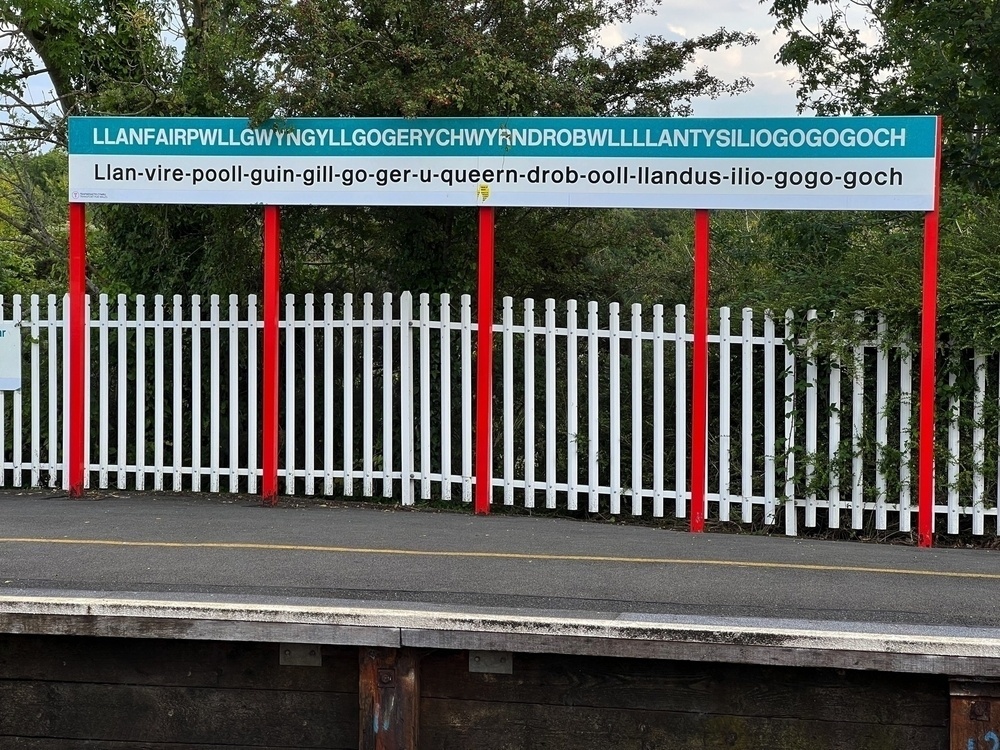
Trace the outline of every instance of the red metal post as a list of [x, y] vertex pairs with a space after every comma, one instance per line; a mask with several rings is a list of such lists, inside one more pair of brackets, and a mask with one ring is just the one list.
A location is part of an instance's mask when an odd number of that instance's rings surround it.
[[86, 371], [85, 366], [85, 351], [87, 327], [86, 314], [86, 209], [84, 203], [70, 202], [69, 207], [69, 315], [68, 327], [69, 345], [69, 381], [68, 426], [69, 439], [66, 464], [70, 497], [80, 498], [84, 493], [84, 452], [85, 434], [84, 409]]
[[694, 298], [694, 328], [691, 416], [691, 492], [690, 532], [702, 532], [704, 528], [707, 460], [708, 340], [709, 261], [709, 239], [710, 223], [708, 210], [700, 209], [695, 211]]
[[278, 404], [279, 364], [278, 359], [280, 270], [280, 216], [278, 206], [264, 206], [264, 235], [263, 266], [264, 274], [263, 305], [262, 444], [262, 502], [267, 505], [277, 504], [278, 484]]
[[933, 543], [934, 505], [934, 448], [936, 381], [935, 377], [937, 344], [936, 331], [940, 200], [940, 177], [942, 125], [940, 116], [937, 123], [937, 147], [936, 152], [934, 208], [925, 215], [924, 226], [921, 353], [920, 380], [920, 440], [918, 462], [918, 546], [931, 547]]
[[492, 370], [494, 286], [494, 209], [490, 207], [479, 207], [479, 260], [477, 328], [476, 455], [476, 491], [474, 503], [474, 511], [476, 515], [489, 513], [492, 490], [492, 436], [493, 432], [492, 415]]

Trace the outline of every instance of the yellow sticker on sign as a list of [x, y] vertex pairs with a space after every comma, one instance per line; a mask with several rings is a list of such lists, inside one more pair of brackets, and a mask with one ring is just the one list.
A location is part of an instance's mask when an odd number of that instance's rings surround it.
[[481, 200], [485, 202], [489, 198], [490, 194], [490, 189], [489, 185], [484, 183], [480, 183], [477, 189], [477, 195]]

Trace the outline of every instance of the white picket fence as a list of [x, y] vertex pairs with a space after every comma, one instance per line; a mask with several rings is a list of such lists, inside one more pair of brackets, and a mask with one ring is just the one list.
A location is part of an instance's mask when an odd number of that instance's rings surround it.
[[[683, 305], [669, 313], [661, 307], [586, 304], [524, 301], [515, 314], [513, 299], [504, 298], [501, 323], [496, 326], [493, 502], [598, 513], [684, 517], [689, 498], [688, 455], [690, 336]], [[807, 356], [787, 344], [789, 322], [743, 310], [737, 321], [725, 307], [714, 314], [710, 364], [708, 518], [768, 525], [781, 522], [789, 535], [800, 525], [909, 531], [916, 514], [913, 353], [870, 343], [853, 348], [853, 363]], [[471, 298], [420, 296], [415, 308], [409, 293], [398, 297], [365, 295], [358, 310], [351, 296], [287, 298], [281, 317], [281, 476], [286, 494], [372, 496], [471, 501], [473, 493], [474, 348]], [[101, 296], [90, 313], [86, 423], [86, 487], [147, 490], [258, 492], [260, 476], [260, 324], [257, 298], [153, 299]], [[66, 376], [65, 299], [0, 299], [0, 320], [21, 321], [25, 353], [23, 390], [0, 394], [0, 486], [64, 486]], [[969, 406], [955, 393], [939, 419], [947, 428], [947, 454], [938, 464], [937, 518], [949, 531], [996, 532], [998, 475], [995, 445], [987, 446], [986, 435], [997, 436], [998, 374], [996, 360], [978, 356], [969, 364], [976, 379]]]

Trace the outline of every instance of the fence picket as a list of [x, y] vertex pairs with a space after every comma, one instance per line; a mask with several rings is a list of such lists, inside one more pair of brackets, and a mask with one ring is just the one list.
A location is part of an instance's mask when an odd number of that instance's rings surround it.
[[[62, 328], [63, 333], [62, 340], [62, 361], [64, 365], [62, 372], [62, 402], [64, 409], [68, 411], [69, 401], [69, 343], [68, 326], [64, 324]], [[62, 453], [64, 462], [68, 460], [69, 446], [69, 420], [64, 418], [61, 438], [62, 442]], [[62, 321], [69, 321], [69, 295], [65, 293], [62, 297]], [[62, 489], [69, 491], [69, 472], [65, 470], [62, 473]]]
[[[201, 412], [202, 405], [201, 400], [201, 346], [202, 330], [200, 300], [199, 295], [194, 295], [192, 299], [191, 314], [191, 344], [192, 352], [191, 363], [192, 413], [191, 436], [192, 466], [191, 487], [194, 492], [200, 491], [201, 481], [201, 429], [202, 425]], [[124, 346], [124, 328], [120, 342], [122, 357], [120, 377], [123, 378]], [[122, 474], [119, 474], [119, 486], [121, 487], [124, 480]], [[124, 450], [120, 448], [122, 457], [121, 461], [124, 463]], [[122, 386], [122, 399], [125, 390]], [[120, 307], [120, 316], [124, 308]]]
[[316, 325], [315, 308], [315, 296], [308, 292], [304, 297], [304, 376], [302, 380], [304, 397], [304, 493], [309, 496], [314, 495], [316, 475], [315, 466], [315, 332]]
[[785, 480], [785, 535], [793, 536], [797, 534], [797, 513], [795, 495], [795, 451], [796, 435], [794, 415], [795, 411], [795, 386], [796, 366], [794, 349], [792, 345], [794, 333], [792, 311], [786, 311], [784, 332], [785, 346], [785, 399], [784, 403], [785, 423], [785, 455], [786, 459]]
[[239, 325], [240, 315], [238, 295], [232, 294], [229, 298], [229, 319], [228, 324], [229, 332], [228, 350], [229, 360], [229, 384], [228, 401], [229, 423], [229, 455], [228, 459], [229, 491], [236, 494], [239, 490], [240, 444], [239, 440], [240, 432], [240, 389], [239, 352]]
[[[888, 380], [889, 358], [888, 350], [884, 346], [878, 345], [876, 350], [875, 451], [875, 524], [876, 530], [885, 530], [887, 526], [887, 511], [886, 507], [887, 481], [885, 462], [886, 449], [888, 442], [888, 396], [889, 384]], [[877, 328], [879, 341], [884, 341], [888, 328], [886, 319], [880, 315]]]
[[343, 305], [343, 446], [343, 493], [347, 496], [353, 495], [354, 431], [354, 410], [353, 395], [354, 388], [353, 365], [353, 329], [354, 325], [353, 306], [353, 295], [345, 293]]
[[[143, 295], [137, 295], [135, 299], [136, 308], [135, 323], [136, 339], [135, 365], [136, 369], [135, 386], [135, 455], [136, 474], [135, 485], [137, 490], [141, 491], [145, 489], [145, 444], [146, 432], [145, 409], [146, 380], [145, 343], [145, 299]], [[218, 378], [218, 363], [215, 358], [213, 362], [212, 373], [212, 382], [217, 388]], [[213, 319], [217, 321], [218, 304], [216, 295], [213, 299]], [[214, 492], [218, 491], [217, 481], [209, 488]], [[213, 330], [217, 333], [217, 325], [213, 323]], [[213, 437], [217, 437], [217, 433], [213, 431]], [[213, 440], [213, 444], [217, 445], [217, 440]]]
[[[392, 295], [384, 292], [382, 317], [383, 333], [383, 411], [382, 468], [382, 485], [384, 497], [392, 497], [393, 489], [393, 440], [394, 436], [393, 421], [393, 390], [394, 386], [393, 351], [393, 309]], [[330, 355], [332, 363], [332, 350]], [[332, 444], [330, 449], [332, 457]]]
[[[777, 418], [778, 384], [774, 350], [777, 343], [773, 315], [768, 310], [764, 315], [764, 523], [772, 525], [777, 517], [778, 497], [778, 435]], [[753, 311], [744, 310], [743, 345], [753, 356]], [[749, 498], [753, 471], [753, 455], [744, 454], [743, 479], [747, 488], [745, 497]], [[753, 362], [751, 359], [749, 372], [745, 369], [743, 373], [744, 398], [753, 400]], [[749, 452], [753, 450], [752, 434], [746, 436], [747, 446], [743, 449]], [[743, 518], [744, 524], [752, 519], [745, 509]]]
[[30, 296], [30, 326], [29, 330], [31, 339], [30, 354], [31, 411], [30, 418], [30, 428], [31, 486], [35, 487], [39, 486], [41, 470], [40, 463], [41, 442], [40, 405], [40, 349], [37, 343], [39, 336], [39, 297], [36, 293]]
[[545, 308], [545, 351], [546, 381], [545, 397], [546, 417], [546, 479], [545, 483], [546, 497], [546, 508], [552, 509], [556, 507], [556, 382], [556, 360], [555, 337], [556, 321], [555, 300], [547, 298]]
[[535, 356], [535, 340], [534, 299], [524, 299], [524, 415], [525, 501], [525, 508], [535, 508], [535, 456], [537, 447], [535, 443], [535, 403], [536, 399], [534, 362]]
[[899, 447], [900, 453], [899, 476], [900, 487], [898, 504], [899, 510], [899, 527], [901, 532], [909, 532], [911, 528], [911, 470], [910, 463], [912, 455], [911, 435], [912, 434], [912, 352], [905, 346], [900, 359], [900, 438]]
[[515, 420], [514, 409], [514, 392], [513, 383], [514, 379], [513, 340], [513, 299], [506, 295], [502, 301], [502, 319], [501, 328], [503, 412], [502, 416], [503, 434], [503, 460], [502, 464], [503, 500], [504, 505], [514, 505], [514, 424]]
[[[183, 416], [183, 373], [182, 369], [183, 299], [182, 295], [174, 295], [173, 300], [172, 325], [172, 391], [173, 395], [172, 418], [172, 490], [179, 493], [182, 489], [182, 449], [184, 433]], [[102, 294], [102, 304], [105, 314], [102, 318], [102, 355], [105, 349], [107, 329], [104, 323], [106, 317], [106, 301]], [[107, 414], [106, 405], [102, 405], [102, 416]], [[106, 464], [102, 445], [102, 466]], [[102, 371], [106, 366], [106, 362], [102, 361]], [[252, 430], [248, 430], [248, 434], [253, 435]], [[102, 396], [104, 391], [102, 386]]]
[[153, 324], [154, 346], [153, 368], [154, 378], [154, 467], [153, 479], [154, 491], [162, 491], [164, 487], [164, 403], [165, 399], [164, 386], [164, 327], [163, 295], [154, 295], [154, 319]]
[[334, 462], [335, 393], [334, 384], [335, 380], [334, 363], [334, 295], [327, 292], [324, 296], [323, 317], [323, 358], [324, 362], [323, 393], [323, 428], [324, 456], [323, 461], [324, 495], [332, 495], [334, 491]]
[[947, 533], [952, 534], [957, 534], [959, 529], [959, 491], [958, 483], [959, 479], [960, 443], [959, 422], [961, 409], [959, 400], [955, 394], [955, 389], [957, 378], [956, 373], [950, 372], [948, 380], [948, 384], [950, 391], [948, 414], [949, 416], [948, 427], [947, 496]]
[[719, 310], [719, 520], [727, 523], [730, 519], [730, 505], [731, 501], [730, 488], [731, 473], [730, 460], [732, 419], [730, 395], [731, 373], [731, 311], [727, 306]]
[[257, 384], [258, 374], [258, 341], [257, 302], [256, 295], [249, 295], [247, 301], [247, 339], [248, 343], [247, 360], [248, 364], [247, 371], [248, 382], [247, 387], [248, 400], [247, 405], [248, 419], [247, 442], [247, 466], [248, 478], [247, 491], [251, 494], [256, 494], [258, 490], [258, 408], [259, 400]]
[[985, 486], [984, 469], [985, 455], [985, 427], [983, 421], [983, 415], [986, 391], [986, 363], [985, 358], [977, 353], [974, 358], [973, 363], [975, 375], [975, 390], [973, 398], [973, 453], [972, 508], [972, 530], [974, 535], [983, 535], [985, 527], [984, 506]]
[[588, 511], [595, 514], [599, 509], [599, 490], [600, 482], [598, 458], [599, 438], [599, 424], [598, 341], [598, 302], [590, 301], [588, 306], [587, 342], [588, 370], [587, 384], [588, 402], [588, 481]]
[[473, 447], [472, 388], [473, 372], [471, 350], [472, 332], [471, 295], [462, 295], [460, 302], [461, 332], [461, 374], [462, 396], [462, 501], [467, 504], [472, 502], [473, 496]]
[[[126, 489], [128, 473], [127, 437], [128, 369], [127, 340], [128, 336], [127, 321], [127, 298], [123, 293], [117, 296], [117, 312], [115, 321], [117, 352], [116, 366], [117, 372], [117, 444], [116, 448], [117, 482], [118, 489]], [[196, 429], [198, 420], [194, 419], [194, 426]]]
[[632, 500], [632, 515], [641, 516], [643, 512], [643, 492], [642, 469], [643, 459], [642, 438], [643, 433], [642, 368], [642, 351], [643, 347], [642, 330], [642, 307], [636, 302], [632, 307], [630, 339], [632, 370], [631, 386], [632, 408], [631, 412], [632, 432], [631, 456], [632, 470], [631, 488]]
[[407, 291], [401, 295], [400, 307], [400, 434], [402, 490], [401, 499], [403, 505], [413, 505], [413, 417], [414, 399], [412, 369], [412, 295]]
[[684, 305], [676, 305], [675, 310], [675, 407], [674, 411], [675, 417], [675, 513], [678, 518], [686, 517], [687, 501], [687, 436], [689, 420], [687, 401], [686, 312]]
[[[741, 521], [749, 524], [753, 519], [753, 419], [754, 385], [753, 367], [754, 351], [753, 328], [753, 311], [745, 307], [742, 312], [741, 403]], [[769, 316], [765, 316], [765, 324], [764, 441], [765, 481], [765, 506], [767, 514], [773, 514], [774, 500], [774, 477], [773, 466], [775, 446], [773, 431], [773, 346], [768, 345], [768, 330], [771, 334], [770, 339], [773, 344], [773, 324]]]
[[[87, 293], [84, 300], [84, 318], [87, 323], [84, 327], [84, 427], [86, 436], [93, 436], [92, 425], [92, 397], [91, 336], [91, 327], [90, 322], [92, 318], [91, 297]], [[85, 438], [83, 455], [84, 461], [84, 488], [88, 490], [91, 486], [91, 440]]]
[[[613, 301], [609, 306], [609, 429], [610, 474], [609, 478], [610, 490], [610, 512], [615, 515], [621, 514], [621, 389], [620, 342], [621, 337], [620, 326], [620, 305]], [[530, 452], [530, 446], [526, 444], [525, 453]]]
[[841, 496], [840, 489], [841, 479], [838, 460], [841, 438], [841, 364], [838, 356], [834, 355], [830, 357], [829, 390], [829, 428], [828, 454], [830, 465], [830, 473], [828, 487], [829, 499], [828, 524], [829, 528], [840, 528], [841, 518]]
[[[48, 410], [49, 423], [48, 431], [49, 453], [49, 468], [50, 476], [48, 485], [51, 489], [61, 485], [58, 479], [61, 468], [59, 448], [61, 444], [58, 418], [60, 413], [59, 365], [60, 360], [58, 342], [59, 321], [58, 316], [58, 296], [49, 294], [46, 324], [48, 335]], [[0, 441], [0, 455], [2, 455], [2, 441]], [[2, 413], [2, 405], [0, 405], [0, 413]]]
[[[804, 472], [806, 496], [804, 520], [806, 528], [814, 528], [817, 524], [817, 494], [814, 482], [816, 471], [818, 416], [817, 404], [818, 368], [814, 347], [811, 340], [807, 347], [806, 357], [805, 426], [805, 461]], [[807, 326], [806, 335], [811, 338], [811, 326], [817, 319], [816, 310], [810, 310], [807, 314]]]
[[654, 305], [653, 310], [653, 513], [654, 517], [663, 517], [664, 513], [664, 431], [665, 427], [663, 393], [664, 389], [664, 348], [663, 305]]
[[209, 453], [209, 480], [211, 492], [218, 492], [220, 488], [221, 403], [221, 390], [220, 386], [221, 372], [220, 315], [220, 300], [218, 295], [210, 295], [209, 317], [210, 319], [209, 340], [210, 380], [209, 431], [210, 446]]
[[578, 449], [579, 445], [578, 400], [578, 372], [577, 304], [577, 300], [568, 300], [567, 305], [567, 327], [566, 331], [567, 355], [567, 438], [566, 446], [567, 454], [567, 506], [570, 511], [578, 510]]
[[[97, 312], [99, 331], [97, 340], [98, 352], [98, 378], [100, 378], [99, 406], [102, 424], [111, 424], [111, 419], [108, 413], [108, 397], [110, 370], [108, 347], [109, 328], [108, 313], [108, 295], [102, 294], [98, 299]], [[98, 431], [99, 446], [97, 452], [97, 486], [103, 490], [108, 488], [108, 465], [110, 461], [110, 451], [108, 443], [108, 434], [112, 431], [106, 429]], [[54, 430], [49, 426], [49, 445], [51, 449]], [[174, 429], [174, 448], [179, 440], [178, 430]], [[174, 361], [175, 369], [181, 358], [175, 356]], [[180, 418], [179, 410], [175, 408], [176, 416]], [[175, 492], [180, 491], [180, 487], [174, 487]]]
[[441, 499], [446, 502], [452, 500], [452, 475], [451, 414], [452, 406], [451, 383], [451, 318], [450, 295], [444, 292], [440, 297], [440, 354], [441, 360], [440, 387], [441, 395], [440, 399], [441, 471], [442, 476]]
[[284, 319], [279, 325], [279, 331], [283, 326], [285, 351], [285, 367], [284, 382], [286, 399], [285, 416], [285, 463], [284, 472], [286, 488], [286, 494], [293, 495], [295, 490], [296, 463], [295, 459], [296, 439], [296, 414], [295, 401], [297, 380], [295, 366], [296, 330], [296, 314], [293, 294], [285, 297], [285, 312]]
[[[853, 347], [852, 398], [852, 433], [851, 444], [852, 450], [851, 507], [852, 513], [851, 528], [857, 530], [863, 528], [863, 468], [862, 443], [864, 428], [864, 406], [865, 362], [863, 345]], [[864, 314], [857, 314], [855, 320], [860, 326], [864, 321]]]
[[419, 298], [419, 340], [420, 362], [419, 368], [420, 396], [420, 411], [419, 426], [420, 430], [419, 447], [421, 487], [420, 496], [424, 501], [431, 498], [431, 451], [430, 405], [431, 401], [430, 384], [430, 295], [423, 292]]
[[374, 326], [374, 296], [370, 293], [365, 293], [363, 299], [362, 358], [362, 388], [363, 392], [362, 421], [362, 494], [369, 497], [374, 494], [373, 469], [374, 453], [374, 360], [373, 346]]

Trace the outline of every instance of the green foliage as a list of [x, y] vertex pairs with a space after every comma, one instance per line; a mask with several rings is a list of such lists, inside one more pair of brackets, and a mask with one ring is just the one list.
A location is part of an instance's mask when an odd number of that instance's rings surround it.
[[122, 252], [107, 253], [100, 263], [95, 263], [92, 273], [97, 287], [109, 293], [175, 293], [228, 294], [234, 290], [255, 292], [261, 288], [261, 229], [259, 211], [243, 207], [164, 206], [113, 206], [102, 206], [94, 211], [95, 219], [104, 230], [113, 247], [126, 249]]
[[534, 3], [500, 0], [479, 4], [434, 0], [305, 0], [290, 8], [288, 36], [279, 40], [274, 52], [287, 58], [281, 75], [282, 113], [289, 115], [425, 116], [436, 115], [664, 115], [689, 113], [691, 97], [739, 93], [751, 85], [745, 78], [728, 84], [699, 69], [691, 79], [678, 78], [700, 50], [713, 50], [755, 42], [753, 35], [723, 31], [678, 43], [657, 36], [630, 40], [610, 49], [598, 45], [599, 30], [651, 8], [644, 0], [550, 0]]
[[[23, 142], [28, 139], [61, 144], [65, 139], [64, 115], [99, 111], [140, 112], [153, 107], [164, 89], [175, 62], [175, 49], [160, 36], [168, 17], [164, 5], [144, 0], [78, 0], [70, 3], [62, 0], [22, 0], [0, 4], [0, 17], [6, 30], [4, 44], [0, 46], [0, 80], [7, 140]], [[38, 102], [28, 87], [48, 89], [51, 83], [51, 97]]]
[[800, 74], [798, 94], [801, 109], [813, 109], [819, 114], [941, 114], [944, 120], [945, 136], [943, 167], [946, 179], [975, 192], [992, 192], [1000, 188], [1000, 141], [996, 125], [1000, 111], [1000, 68], [996, 63], [996, 51], [1000, 45], [1000, 18], [994, 0], [923, 0], [914, 3], [901, 0], [773, 0], [769, 3], [778, 28], [789, 35], [777, 58], [780, 63], [796, 66]]
[[[688, 114], [692, 97], [741, 93], [750, 86], [745, 79], [726, 84], [701, 69], [688, 79], [683, 73], [698, 51], [752, 43], [753, 36], [721, 31], [677, 44], [658, 37], [631, 40], [608, 50], [598, 44], [599, 29], [647, 9], [645, 2], [558, 0], [529, 4], [507, 0], [471, 5], [459, 2], [382, 0], [306, 0], [289, 9], [290, 27], [273, 52], [283, 58], [277, 96], [278, 113], [288, 116], [434, 116]], [[285, 230], [296, 255], [290, 263], [311, 269], [310, 283], [334, 290], [472, 291], [475, 282], [476, 234], [474, 211], [445, 208], [381, 208], [365, 209], [292, 210]], [[643, 248], [660, 250], [645, 220], [630, 212], [505, 209], [498, 213], [497, 283], [503, 294], [570, 297], [607, 294], [606, 281], [589, 277], [588, 268], [607, 265], [608, 247], [630, 255]]]
[[[0, 53], [0, 96], [7, 124], [0, 131], [10, 142], [63, 144], [65, 114], [247, 116], [259, 123], [273, 116], [688, 115], [693, 97], [737, 94], [750, 88], [749, 80], [721, 81], [703, 68], [692, 70], [697, 52], [754, 43], [753, 35], [723, 31], [676, 43], [657, 36], [632, 39], [609, 49], [599, 45], [599, 30], [653, 8], [648, 0], [548, 0], [526, 3], [503, 0], [477, 4], [432, 0], [265, 0], [13, 0], [0, 8], [10, 42]], [[300, 209], [283, 211], [284, 287], [290, 291], [471, 291], [475, 278], [475, 215], [472, 211], [442, 208]], [[259, 218], [253, 210], [221, 208], [185, 209], [119, 206], [92, 212], [107, 240], [109, 253], [92, 262], [91, 277], [101, 290], [134, 292], [249, 292], [259, 288]], [[628, 213], [513, 210], [500, 211], [498, 276], [500, 287], [514, 294], [575, 296], [607, 285], [609, 279], [588, 282], [582, 270], [592, 263], [608, 269], [607, 248], [631, 245], [659, 250], [655, 224]], [[27, 92], [47, 75], [54, 93], [49, 101], [31, 102]]]
[[[0, 294], [62, 292], [66, 285], [67, 164], [65, 153], [55, 151], [42, 154], [19, 153], [9, 150], [0, 156]], [[97, 257], [101, 255], [102, 241], [100, 232], [95, 231], [90, 239], [93, 254]]]
[[[28, 267], [27, 279], [40, 279], [47, 288], [64, 288], [66, 190], [65, 117], [76, 114], [195, 115], [270, 115], [273, 109], [265, 93], [270, 91], [272, 64], [265, 42], [285, 28], [284, 1], [252, 2], [241, 0], [19, 0], [0, 6], [0, 18], [6, 23], [6, 46], [0, 48], [0, 140], [7, 142], [9, 191], [10, 211], [0, 214], [0, 219], [18, 239], [8, 240], [8, 252], [18, 240], [46, 252], [17, 255], [16, 268]], [[187, 209], [117, 206], [91, 210], [88, 237], [89, 281], [92, 291], [161, 292], [238, 291], [255, 287], [251, 280], [259, 278], [259, 218], [254, 211], [226, 208]], [[29, 171], [51, 159], [59, 160], [61, 187], [33, 182]], [[44, 229], [41, 217], [52, 215], [52, 199], [59, 204], [59, 230]], [[40, 87], [52, 92], [48, 98], [36, 96]], [[58, 149], [32, 157], [53, 145]], [[17, 273], [4, 274], [14, 284]], [[27, 291], [20, 281], [15, 288]]]
[[[888, 322], [890, 341], [919, 341], [923, 279], [923, 216], [906, 214], [807, 212], [735, 212], [719, 218], [713, 226], [715, 242], [715, 302], [782, 311], [790, 309], [802, 317], [808, 309], [818, 310], [822, 324], [815, 334], [826, 341], [853, 340], [861, 335], [850, 314], [856, 311], [883, 314]], [[1000, 205], [993, 199], [950, 188], [944, 191], [940, 229], [938, 309], [938, 326], [943, 343], [951, 347], [1000, 351], [1000, 265], [997, 261], [995, 228], [1000, 222]]]

